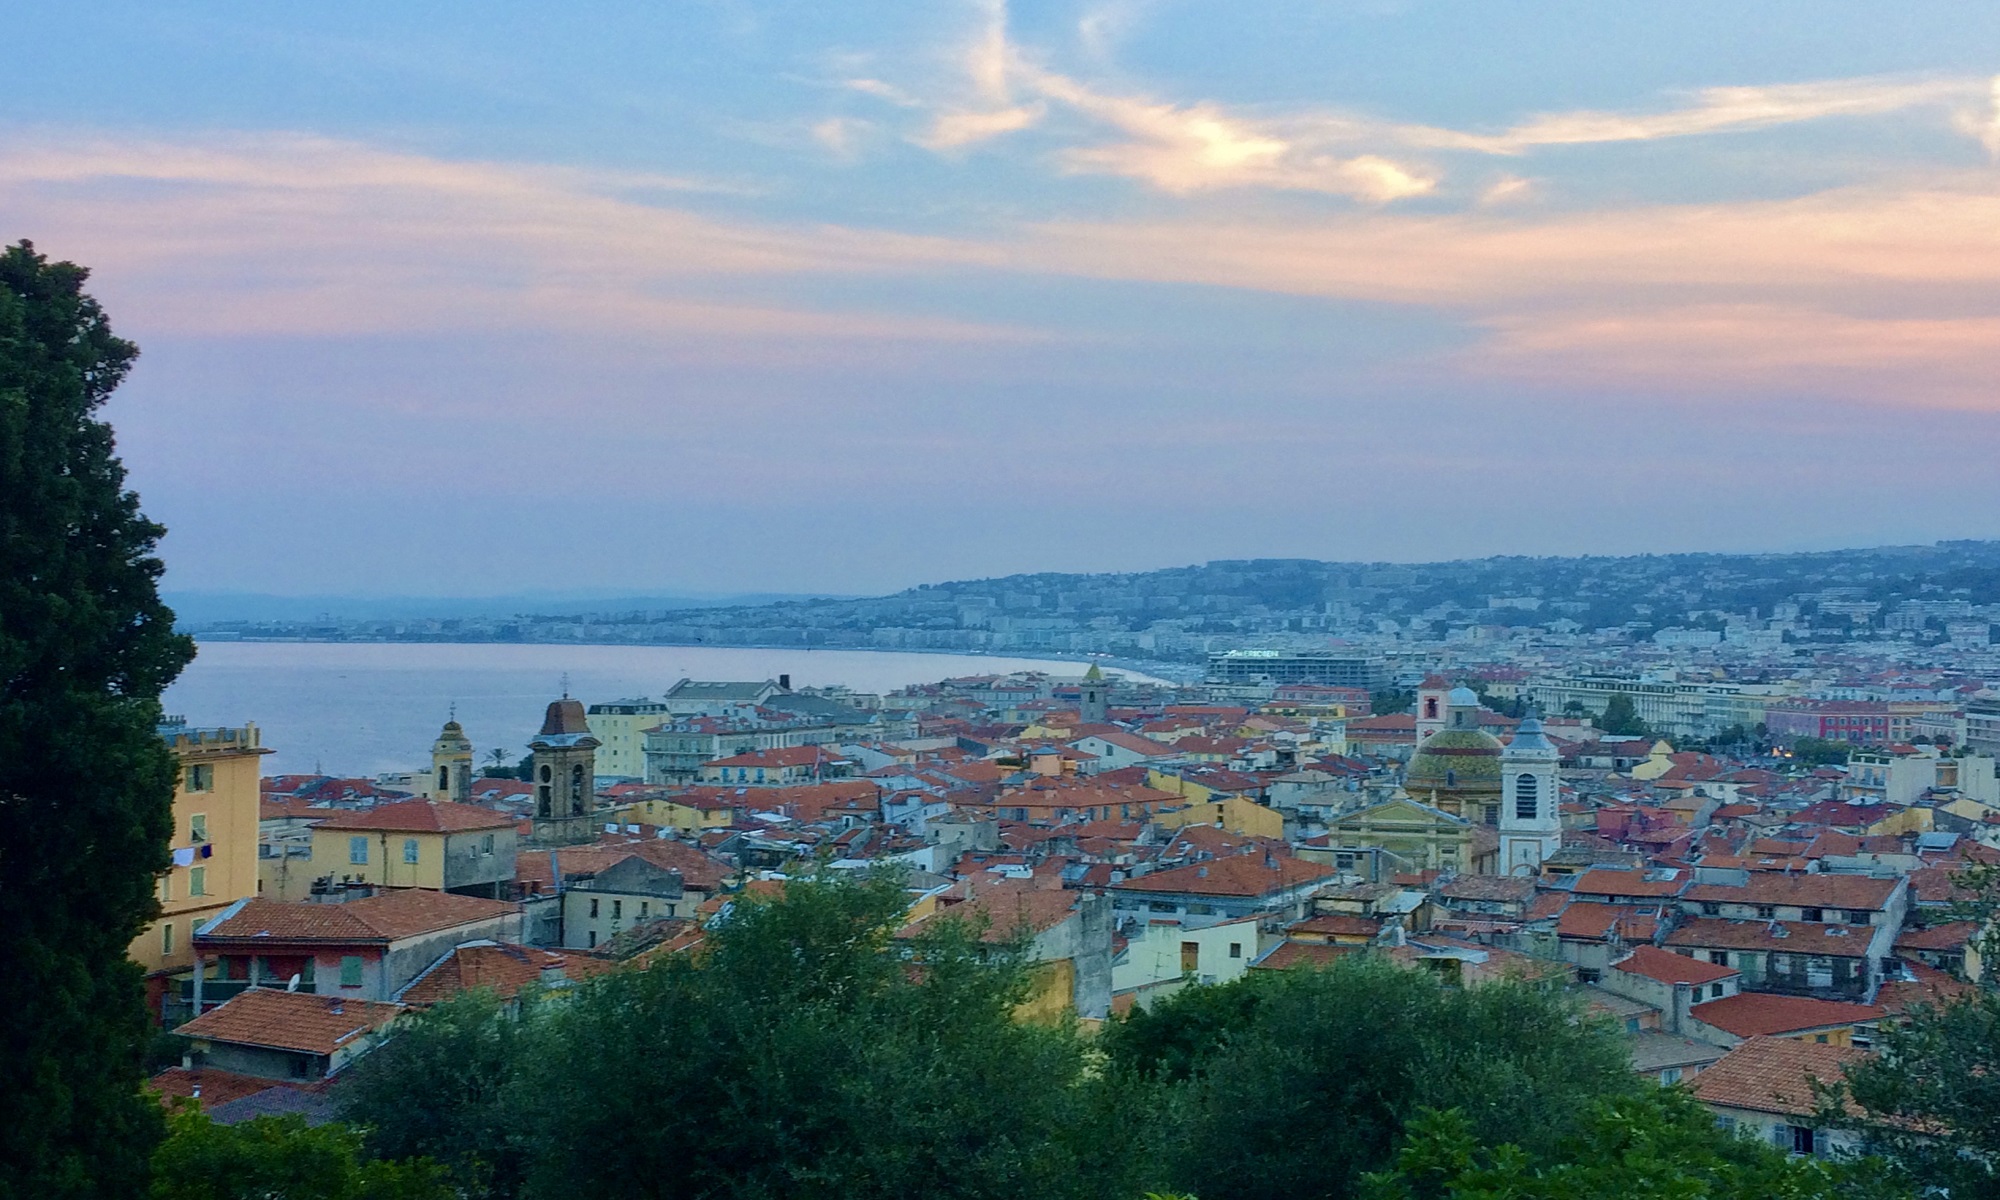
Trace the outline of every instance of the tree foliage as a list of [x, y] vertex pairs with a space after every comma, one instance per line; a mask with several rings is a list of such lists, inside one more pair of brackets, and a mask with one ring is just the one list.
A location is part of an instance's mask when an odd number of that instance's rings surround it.
[[[1028, 980], [1017, 960], [951, 923], [914, 942], [894, 939], [909, 898], [895, 877], [854, 884], [823, 880], [793, 883], [779, 901], [743, 901], [698, 959], [679, 957], [602, 978], [563, 1001], [527, 1004], [516, 1032], [499, 1006], [449, 1009], [424, 1020], [363, 1063], [370, 1074], [347, 1109], [382, 1153], [422, 1151], [440, 1158], [468, 1190], [487, 1195], [703, 1197], [1093, 1197], [1137, 1194], [1135, 1129], [1120, 1122], [1075, 1030], [1023, 1024], [1012, 1017]], [[419, 1119], [406, 1112], [412, 1097], [427, 1095], [443, 1071], [443, 1103]], [[465, 1066], [452, 1059], [470, 1045]]]
[[1513, 1139], [1539, 1155], [1577, 1127], [1597, 1100], [1629, 1093], [1636, 1085], [1620, 1043], [1563, 999], [1522, 983], [1495, 983], [1467, 989], [1446, 988], [1429, 974], [1363, 955], [1317, 970], [1258, 972], [1226, 985], [1189, 989], [1108, 1029], [1104, 1045], [1117, 1071], [1137, 1080], [1164, 1079], [1173, 1086], [1163, 1098], [1167, 1183], [1210, 1200], [1299, 1200], [1353, 1196], [1364, 1173], [1388, 1166], [1406, 1123], [1423, 1108], [1458, 1109], [1480, 1138], [1495, 1143]]
[[1810, 737], [1798, 737], [1791, 746], [1791, 758], [1795, 764], [1809, 768], [1846, 764], [1853, 748], [1849, 743]]
[[365, 1158], [360, 1135], [336, 1123], [312, 1128], [299, 1115], [264, 1117], [232, 1126], [216, 1124], [190, 1104], [170, 1117], [170, 1135], [154, 1153], [151, 1200], [451, 1200], [454, 1194], [436, 1167], [423, 1161], [393, 1162]]
[[193, 655], [157, 596], [159, 527], [143, 517], [114, 449], [112, 431], [95, 414], [131, 367], [137, 348], [113, 335], [104, 310], [82, 290], [88, 272], [72, 264], [50, 262], [25, 242], [0, 252], [0, 845], [9, 849], [0, 902], [0, 1010], [7, 1012], [0, 1062], [0, 1197], [132, 1196], [143, 1189], [149, 1153], [162, 1134], [157, 1106], [139, 1093], [148, 1034], [138, 969], [126, 949], [156, 914], [155, 877], [166, 866], [176, 762], [157, 734], [160, 693]]
[[1638, 715], [1634, 701], [1627, 693], [1615, 692], [1607, 700], [1604, 712], [1594, 722], [1604, 733], [1616, 736], [1650, 736], [1650, 727]]
[[1473, 1122], [1458, 1110], [1425, 1110], [1415, 1117], [1390, 1169], [1369, 1175], [1362, 1188], [1366, 1200], [1796, 1200], [1893, 1200], [1909, 1193], [1874, 1165], [1794, 1158], [1765, 1144], [1718, 1131], [1713, 1116], [1681, 1089], [1669, 1087], [1607, 1102], [1596, 1108], [1580, 1128], [1539, 1158], [1512, 1141], [1493, 1146], [1476, 1135]]

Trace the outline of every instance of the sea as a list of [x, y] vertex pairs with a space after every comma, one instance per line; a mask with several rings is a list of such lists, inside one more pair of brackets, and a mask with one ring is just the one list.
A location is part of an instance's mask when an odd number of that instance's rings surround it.
[[219, 642], [201, 643], [197, 657], [164, 695], [166, 711], [200, 727], [257, 723], [267, 749], [262, 774], [316, 773], [369, 777], [385, 772], [428, 769], [431, 743], [454, 712], [475, 747], [480, 764], [498, 747], [517, 760], [538, 728], [548, 702], [567, 692], [587, 704], [660, 695], [681, 678], [746, 681], [790, 676], [793, 687], [844, 685], [856, 691], [884, 693], [906, 685], [968, 675], [1037, 670], [1074, 677], [1083, 669], [1079, 663], [1024, 658], [882, 651], [475, 643]]

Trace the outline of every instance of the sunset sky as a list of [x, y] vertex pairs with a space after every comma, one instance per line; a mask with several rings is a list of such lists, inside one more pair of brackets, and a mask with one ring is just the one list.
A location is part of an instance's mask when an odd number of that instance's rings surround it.
[[94, 289], [145, 354], [110, 412], [148, 511], [169, 525], [170, 588], [470, 595], [531, 589], [882, 591], [930, 580], [1037, 570], [1124, 570], [1250, 556], [1409, 560], [1482, 555], [1801, 549], [2000, 535], [2000, 6], [1960, 3], [1058, 3], [198, 4], [13, 5], [0, 96], [0, 235], [93, 267]]

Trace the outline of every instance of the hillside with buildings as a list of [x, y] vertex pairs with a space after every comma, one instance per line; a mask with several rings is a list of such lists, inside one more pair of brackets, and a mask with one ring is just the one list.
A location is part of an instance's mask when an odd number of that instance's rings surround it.
[[1315, 649], [1337, 642], [1386, 650], [1438, 644], [1646, 645], [1743, 651], [1869, 643], [1900, 656], [1943, 645], [1983, 647], [2000, 617], [2000, 542], [1949, 543], [1796, 554], [1696, 554], [1561, 558], [1502, 557], [1423, 564], [1350, 563], [1297, 559], [1228, 560], [1141, 573], [1028, 575], [929, 584], [887, 596], [673, 609], [610, 604], [595, 612], [511, 612], [459, 617], [334, 617], [312, 620], [207, 619], [187, 625], [203, 638], [244, 637], [740, 645], [1113, 655], [1161, 663], [1202, 664], [1212, 652], [1249, 647]]

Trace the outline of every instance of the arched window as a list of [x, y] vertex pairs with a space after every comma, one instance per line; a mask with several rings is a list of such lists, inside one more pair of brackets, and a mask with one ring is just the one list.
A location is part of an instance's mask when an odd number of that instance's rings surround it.
[[449, 766], [440, 765], [437, 770], [437, 789], [440, 791], [447, 791], [450, 785], [449, 776]]
[[552, 787], [547, 784], [541, 784], [538, 789], [537, 795], [538, 809], [538, 816], [544, 819], [552, 817]]
[[1437, 701], [1435, 697], [1427, 697], [1424, 702], [1425, 714], [1426, 719], [1434, 719], [1438, 716], [1437, 705]]
[[1515, 807], [1517, 820], [1534, 820], [1538, 818], [1539, 781], [1535, 775], [1528, 773], [1518, 774], [1515, 784]]
[[571, 767], [571, 786], [572, 812], [577, 815], [585, 811], [588, 794], [589, 781], [585, 778], [584, 767], [580, 762]]
[[544, 783], [550, 783], [553, 779], [553, 775], [551, 767], [547, 764], [543, 764], [540, 768], [540, 780]]

